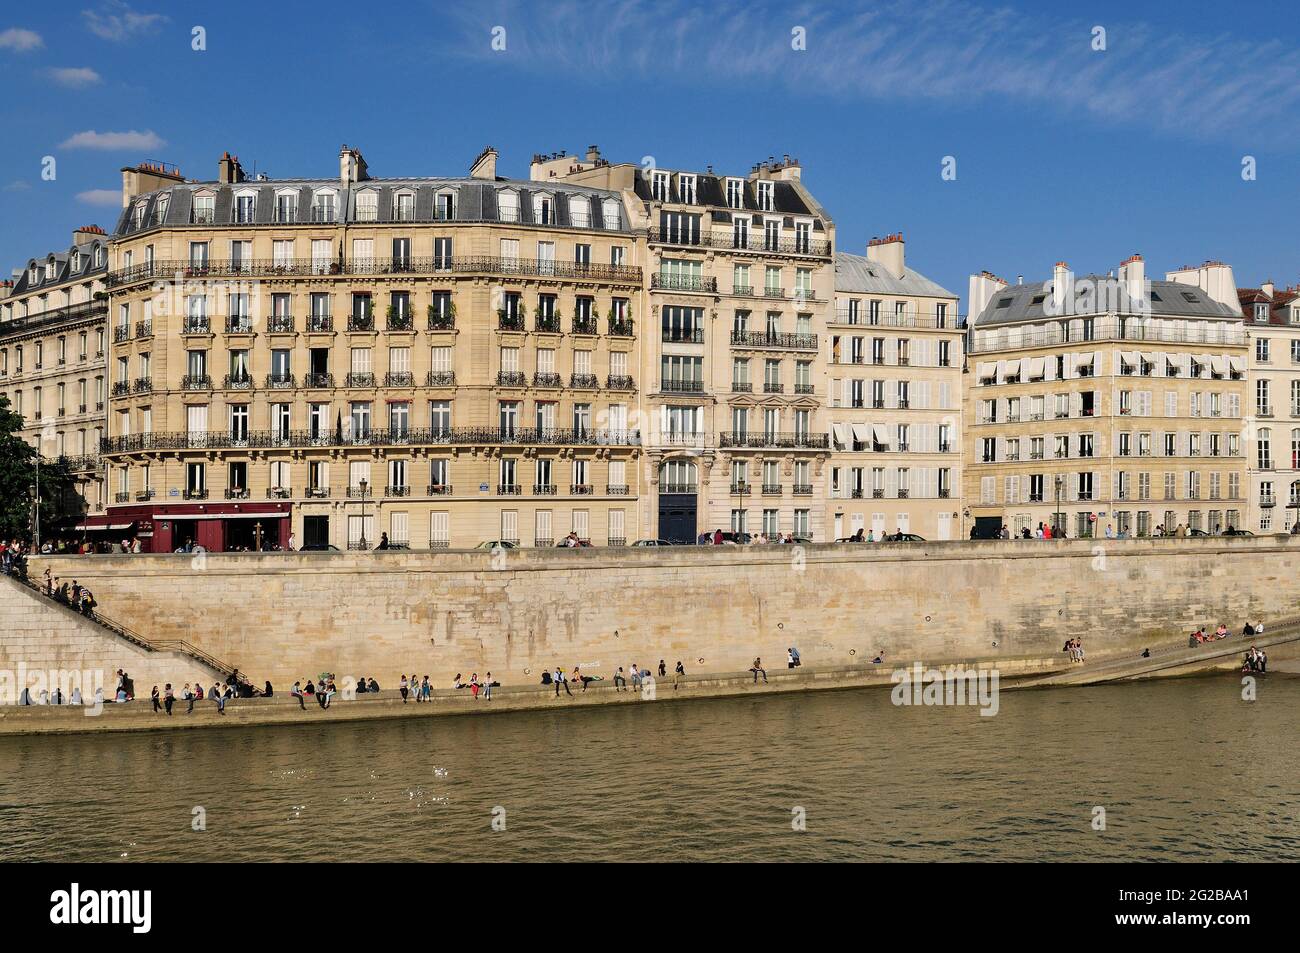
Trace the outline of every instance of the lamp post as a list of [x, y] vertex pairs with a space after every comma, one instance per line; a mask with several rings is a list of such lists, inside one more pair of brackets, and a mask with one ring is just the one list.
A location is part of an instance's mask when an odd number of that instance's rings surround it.
[[40, 504], [39, 471], [40, 462], [38, 454], [36, 462], [36, 483], [28, 488], [32, 503], [32, 512], [33, 544], [32, 551], [39, 553], [40, 547]]
[[1064, 478], [1059, 474], [1054, 476], [1053, 482], [1054, 488], [1053, 538], [1059, 538], [1062, 515], [1060, 507]]
[[360, 541], [360, 549], [365, 551], [368, 547], [365, 532], [366, 506], [366, 501], [368, 485], [368, 481], [363, 478], [359, 483], [362, 506], [362, 519]]

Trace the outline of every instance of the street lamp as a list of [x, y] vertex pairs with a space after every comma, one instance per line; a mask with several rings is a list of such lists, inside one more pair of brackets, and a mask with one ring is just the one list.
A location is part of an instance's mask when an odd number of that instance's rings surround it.
[[1053, 533], [1054, 538], [1059, 538], [1061, 527], [1061, 516], [1060, 505], [1063, 482], [1063, 477], [1059, 474], [1054, 477], [1056, 515]]
[[362, 519], [360, 541], [360, 549], [364, 551], [368, 548], [365, 532], [366, 506], [366, 500], [368, 485], [368, 481], [364, 478], [359, 481], [359, 488], [361, 496], [362, 506]]

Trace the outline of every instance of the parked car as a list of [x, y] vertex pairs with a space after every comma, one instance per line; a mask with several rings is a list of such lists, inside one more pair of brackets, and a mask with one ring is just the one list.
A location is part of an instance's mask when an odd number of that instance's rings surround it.
[[679, 543], [663, 539], [642, 539], [631, 544], [635, 547], [645, 547], [670, 546], [679, 545]]
[[744, 532], [723, 532], [722, 536], [724, 545], [746, 545], [750, 543], [752, 538], [750, 533]]
[[1223, 531], [1222, 535], [1227, 536], [1254, 536], [1255, 534], [1251, 531], [1238, 528], [1229, 527]]
[[492, 550], [497, 548], [506, 549], [518, 548], [518, 543], [510, 541], [498, 540], [482, 541], [474, 548], [479, 549]]
[[333, 545], [326, 543], [309, 543], [301, 546], [299, 551], [304, 552], [323, 551], [336, 552], [340, 552], [339, 548]]
[[913, 533], [899, 533], [886, 535], [885, 542], [921, 542], [925, 541], [924, 537]]

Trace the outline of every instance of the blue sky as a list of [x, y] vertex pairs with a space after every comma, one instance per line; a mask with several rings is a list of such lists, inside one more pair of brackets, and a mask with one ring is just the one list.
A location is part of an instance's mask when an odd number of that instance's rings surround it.
[[[1080, 272], [1113, 269], [1133, 251], [1144, 254], [1151, 274], [1215, 257], [1233, 264], [1239, 284], [1300, 282], [1292, 235], [1300, 201], [1300, 48], [1293, 10], [1287, 3], [979, 3], [946, 0], [925, 4], [684, 3], [679, 0], [552, 2], [271, 3], [74, 0], [69, 4], [8, 4], [0, 13], [0, 114], [6, 134], [0, 157], [0, 266], [6, 274], [35, 254], [67, 246], [74, 225], [116, 221], [121, 166], [149, 158], [176, 162], [188, 177], [211, 179], [224, 149], [272, 176], [336, 176], [339, 144], [360, 146], [376, 176], [462, 174], [484, 144], [501, 151], [500, 173], [525, 178], [531, 154], [598, 144], [607, 159], [743, 173], [756, 161], [788, 153], [801, 159], [806, 182], [836, 220], [841, 249], [860, 251], [872, 235], [904, 231], [909, 263], [963, 296], [972, 270], [1042, 281], [1058, 259]], [[57, 159], [56, 179], [41, 179], [43, 157]], [[956, 180], [941, 179], [944, 156], [956, 158]], [[790, 48], [795, 27], [806, 30], [806, 50]], [[1256, 180], [1242, 179], [1244, 156], [1255, 158]], [[505, 29], [505, 51], [492, 50], [493, 28]], [[191, 49], [195, 26], [206, 32], [206, 50]], [[1105, 28], [1105, 51], [1092, 50], [1097, 26]]]

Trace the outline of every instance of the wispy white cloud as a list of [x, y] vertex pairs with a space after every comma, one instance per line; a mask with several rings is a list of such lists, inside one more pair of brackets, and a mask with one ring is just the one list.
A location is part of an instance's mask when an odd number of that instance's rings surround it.
[[62, 68], [52, 68], [48, 71], [51, 78], [57, 84], [71, 88], [81, 88], [96, 85], [102, 82], [102, 77], [94, 69], [87, 67], [66, 67]]
[[76, 197], [79, 201], [92, 205], [106, 207], [115, 207], [121, 204], [122, 194], [120, 190], [106, 189], [95, 189], [79, 192]]
[[16, 192], [21, 191], [27, 191], [31, 189], [31, 184], [25, 180], [13, 180], [4, 186], [4, 191]]
[[101, 132], [90, 130], [74, 134], [61, 144], [60, 148], [70, 149], [123, 150], [155, 149], [165, 144], [164, 140], [151, 131]]
[[[1300, 53], [1278, 40], [1195, 32], [1194, 21], [1178, 27], [1137, 20], [1107, 23], [1106, 51], [1093, 50], [1093, 21], [1025, 9], [986, 6], [966, 0], [938, 0], [924, 6], [894, 2], [851, 11], [819, 5], [723, 0], [704, 9], [686, 0], [617, 0], [594, 19], [589, 1], [559, 0], [542, 8], [510, 0], [460, 7], [453, 11], [463, 38], [443, 48], [460, 55], [534, 71], [644, 80], [691, 85], [707, 82], [785, 87], [813, 95], [885, 102], [935, 102], [965, 108], [987, 105], [991, 125], [1036, 108], [1050, 114], [1185, 131], [1190, 135], [1231, 135], [1264, 121], [1296, 117], [1300, 110]], [[489, 24], [507, 27], [507, 52], [490, 49]], [[792, 50], [792, 29], [806, 30], [807, 51]]]
[[163, 14], [138, 12], [123, 0], [105, 0], [98, 8], [83, 10], [82, 14], [87, 28], [96, 35], [104, 39], [115, 42], [125, 41], [136, 36], [152, 32], [169, 19]]
[[44, 47], [44, 43], [40, 34], [31, 30], [20, 28], [8, 28], [0, 32], [0, 49], [6, 49], [18, 52], [26, 52]]

